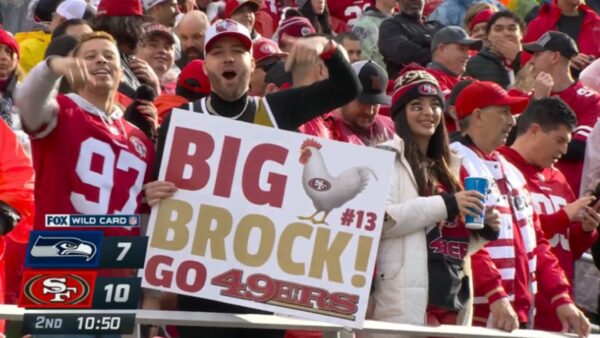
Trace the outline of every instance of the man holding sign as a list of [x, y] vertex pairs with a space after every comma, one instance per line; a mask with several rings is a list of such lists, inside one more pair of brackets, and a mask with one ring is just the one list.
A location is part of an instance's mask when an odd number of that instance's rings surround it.
[[[294, 46], [287, 61], [288, 70], [294, 63], [313, 63], [320, 57], [328, 67], [330, 78], [306, 87], [293, 89], [270, 94], [263, 98], [253, 98], [248, 95], [250, 76], [254, 67], [251, 51], [252, 41], [246, 28], [231, 20], [223, 20], [210, 27], [206, 36], [204, 69], [210, 79], [212, 94], [200, 100], [201, 111], [196, 113], [219, 116], [260, 125], [289, 130], [294, 130], [307, 121], [343, 105], [355, 98], [361, 87], [352, 69], [334, 42], [324, 37], [314, 37], [293, 41]], [[180, 310], [240, 313], [255, 313], [259, 311], [214, 301], [185, 296], [179, 296], [178, 305]], [[278, 337], [283, 335], [280, 331], [254, 330], [238, 330], [222, 328], [204, 328], [202, 332], [203, 337]], [[177, 189], [173, 182], [158, 181], [145, 185], [146, 196], [150, 205], [156, 205], [163, 199], [172, 197]], [[167, 133], [172, 119], [168, 116], [161, 128], [157, 145], [158, 164], [155, 173], [157, 178], [159, 170], [168, 171], [180, 164], [169, 162], [169, 168], [160, 168], [163, 151], [169, 152], [164, 146], [177, 137]], [[235, 162], [232, 167], [218, 166], [216, 194], [221, 196], [231, 194], [232, 177], [225, 185], [222, 176], [234, 176]], [[236, 155], [240, 148], [233, 143], [223, 143], [222, 164]], [[258, 205], [257, 199], [270, 199], [258, 186], [254, 195], [245, 197]], [[280, 175], [270, 173], [268, 183], [273, 187], [285, 182]], [[181, 337], [196, 337], [198, 332], [193, 328], [180, 328]], [[262, 152], [250, 152], [256, 156], [263, 154], [278, 156], [280, 150], [272, 147]], [[193, 162], [192, 170], [204, 171], [206, 162]], [[214, 247], [211, 241], [211, 254], [226, 247]], [[173, 140], [170, 149], [176, 149], [177, 142]], [[185, 172], [185, 162], [180, 166], [180, 172]], [[204, 204], [199, 212], [209, 210]], [[201, 161], [198, 154], [194, 154], [197, 161]], [[246, 164], [251, 163], [250, 154]], [[244, 179], [244, 193], [247, 187]], [[210, 147], [207, 143], [200, 146]], [[236, 248], [240, 246], [236, 239]], [[212, 137], [209, 142], [215, 143]], [[201, 151], [196, 147], [195, 152]], [[218, 209], [211, 209], [214, 213]]]

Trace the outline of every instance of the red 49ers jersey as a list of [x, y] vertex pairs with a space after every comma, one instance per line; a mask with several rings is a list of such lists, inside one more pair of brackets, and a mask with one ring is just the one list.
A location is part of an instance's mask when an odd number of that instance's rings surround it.
[[[36, 172], [35, 193], [36, 209], [34, 229], [45, 229], [45, 214], [130, 214], [147, 212], [147, 206], [142, 205], [142, 185], [150, 180], [151, 170], [155, 157], [153, 145], [143, 132], [119, 116], [108, 118], [79, 96], [72, 94], [68, 96], [60, 95], [57, 98], [59, 109], [53, 120], [32, 139], [32, 151], [34, 166]], [[116, 235], [137, 234], [138, 230], [130, 231], [123, 228], [112, 228], [104, 233]]]
[[[600, 94], [593, 90], [584, 86], [581, 81], [578, 81], [561, 92], [551, 94], [559, 97], [568, 104], [575, 113], [577, 117], [577, 127], [573, 134], [573, 140], [587, 141], [587, 138], [593, 127], [600, 116]], [[570, 161], [562, 160], [556, 165], [563, 173], [566, 177], [573, 191], [579, 192], [580, 188], [581, 177], [583, 166], [583, 159], [580, 161]]]
[[352, 27], [354, 23], [360, 16], [366, 8], [370, 6], [371, 2], [370, 0], [327, 0], [328, 8], [331, 16], [335, 17], [345, 22], [347, 26]]

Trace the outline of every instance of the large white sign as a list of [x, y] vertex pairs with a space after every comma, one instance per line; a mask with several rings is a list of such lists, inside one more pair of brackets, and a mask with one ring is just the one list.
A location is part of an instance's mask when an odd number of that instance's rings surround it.
[[174, 197], [163, 201], [152, 210], [148, 231], [150, 237], [143, 279], [144, 287], [215, 300], [274, 312], [361, 328], [364, 319], [382, 224], [394, 156], [392, 152], [315, 138], [300, 134], [176, 109], [171, 119], [159, 179], [174, 182], [179, 189]]

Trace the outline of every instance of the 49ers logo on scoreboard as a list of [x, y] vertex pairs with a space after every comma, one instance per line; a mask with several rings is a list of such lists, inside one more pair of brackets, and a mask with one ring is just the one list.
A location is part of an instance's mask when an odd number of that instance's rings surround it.
[[23, 275], [23, 285], [19, 299], [19, 306], [27, 308], [91, 308], [96, 277], [96, 271], [71, 271], [67, 272], [51, 271], [25, 271]]

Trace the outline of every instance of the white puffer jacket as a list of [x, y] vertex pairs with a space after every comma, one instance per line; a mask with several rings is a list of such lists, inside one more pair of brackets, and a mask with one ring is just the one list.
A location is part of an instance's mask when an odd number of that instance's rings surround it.
[[[402, 139], [395, 135], [394, 139], [378, 146], [396, 152], [396, 157], [387, 209], [387, 218], [384, 223], [377, 259], [376, 272], [374, 279], [375, 290], [373, 294], [374, 306], [372, 319], [382, 321], [410, 324], [426, 325], [426, 309], [428, 302], [428, 260], [426, 230], [447, 218], [446, 206], [441, 196], [419, 197], [417, 184], [409, 164], [404, 156], [404, 145]], [[471, 315], [471, 304], [469, 303], [459, 317], [457, 325], [470, 325]], [[482, 239], [476, 240], [472, 237], [469, 247], [469, 255], [483, 247], [486, 241]], [[450, 164], [452, 172], [459, 177], [461, 159], [452, 154]], [[388, 335], [361, 333], [360, 337], [388, 337]], [[465, 263], [465, 272], [470, 276], [470, 263], [467, 259]], [[408, 336], [390, 335], [395, 338]]]

